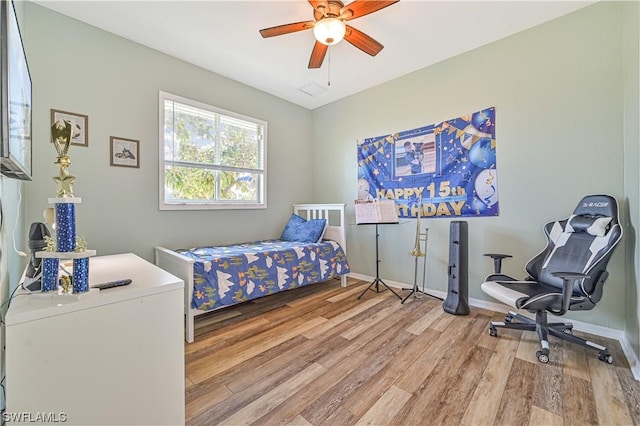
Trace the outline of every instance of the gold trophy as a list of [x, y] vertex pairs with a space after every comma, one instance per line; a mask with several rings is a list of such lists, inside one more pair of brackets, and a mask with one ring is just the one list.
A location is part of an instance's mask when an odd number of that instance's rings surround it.
[[73, 132], [73, 124], [67, 120], [58, 120], [52, 125], [51, 130], [52, 140], [56, 149], [58, 156], [55, 162], [59, 167], [59, 174], [53, 178], [57, 185], [57, 197], [70, 198], [74, 198], [72, 187], [74, 180], [77, 178], [69, 173], [67, 169], [71, 164], [68, 154]]
[[[59, 172], [53, 179], [57, 185], [57, 197], [49, 199], [49, 203], [55, 205], [55, 209], [51, 208], [45, 209], [44, 218], [55, 232], [55, 238], [45, 237], [46, 245], [45, 250], [37, 252], [35, 256], [43, 259], [45, 272], [49, 268], [47, 273], [43, 272], [42, 293], [48, 296], [57, 295], [73, 296], [77, 298], [98, 294], [99, 290], [91, 290], [88, 285], [89, 273], [89, 258], [96, 255], [96, 250], [87, 250], [87, 244], [83, 237], [76, 235], [75, 205], [81, 203], [81, 198], [74, 196], [72, 188], [73, 183], [76, 178], [67, 171], [71, 163], [68, 153], [73, 135], [74, 123], [67, 120], [58, 120], [51, 127], [51, 138], [58, 155], [54, 164], [59, 165]], [[72, 264], [72, 272], [66, 271], [65, 266]], [[60, 276], [60, 269], [66, 272]], [[71, 261], [63, 263], [65, 259]]]

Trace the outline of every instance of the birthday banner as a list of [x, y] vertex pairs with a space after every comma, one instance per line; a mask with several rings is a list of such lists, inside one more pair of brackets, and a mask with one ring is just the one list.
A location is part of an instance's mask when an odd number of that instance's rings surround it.
[[421, 217], [451, 218], [477, 216], [498, 216], [498, 206], [495, 127], [495, 106], [437, 124], [383, 136], [368, 138], [358, 142], [357, 152], [358, 162], [358, 199], [387, 199], [394, 200], [400, 218], [416, 218], [420, 212]]

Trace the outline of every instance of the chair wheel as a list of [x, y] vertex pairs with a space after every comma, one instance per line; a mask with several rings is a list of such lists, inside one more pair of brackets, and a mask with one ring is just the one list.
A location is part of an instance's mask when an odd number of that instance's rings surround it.
[[545, 363], [545, 364], [549, 362], [549, 355], [542, 351], [538, 351], [537, 350], [536, 355], [540, 363]]
[[508, 314], [507, 314], [504, 319], [505, 324], [506, 323], [510, 323], [513, 322], [514, 318], [512, 315]]
[[489, 328], [489, 332], [490, 336], [495, 337], [497, 337], [497, 330], [494, 326], [490, 326]]
[[599, 360], [604, 361], [602, 362], [607, 362], [608, 364], [612, 364], [613, 362], [613, 356], [604, 351], [600, 351], [598, 355]]
[[572, 335], [573, 335], [573, 330], [570, 328], [566, 328], [562, 330], [565, 334]]

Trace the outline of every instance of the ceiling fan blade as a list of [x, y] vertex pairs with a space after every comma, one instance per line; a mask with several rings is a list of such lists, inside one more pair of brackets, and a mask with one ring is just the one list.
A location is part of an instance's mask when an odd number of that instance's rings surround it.
[[328, 46], [317, 41], [316, 42], [312, 51], [309, 63], [308, 68], [312, 69], [316, 68], [320, 68], [322, 64], [328, 48]]
[[313, 29], [315, 22], [313, 21], [305, 21], [301, 22], [288, 24], [267, 28], [260, 30], [260, 33], [264, 39], [265, 38], [287, 34], [304, 30]]
[[314, 10], [319, 12], [324, 16], [326, 16], [327, 11], [329, 10], [328, 1], [326, 0], [308, 0], [308, 2], [313, 6]]
[[384, 46], [369, 36], [362, 32], [346, 24], [346, 32], [344, 38], [346, 40], [354, 46], [359, 49], [372, 56], [376, 55], [382, 50]]
[[346, 20], [350, 20], [358, 18], [377, 11], [398, 2], [400, 0], [388, 0], [384, 1], [372, 0], [356, 0], [351, 3], [343, 7], [340, 11], [340, 18]]

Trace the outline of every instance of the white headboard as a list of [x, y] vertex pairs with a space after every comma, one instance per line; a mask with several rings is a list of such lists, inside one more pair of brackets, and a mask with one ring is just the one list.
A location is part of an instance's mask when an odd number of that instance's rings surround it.
[[337, 242], [342, 246], [345, 253], [347, 252], [345, 222], [345, 204], [294, 204], [293, 209], [294, 213], [306, 219], [326, 219], [328, 224], [327, 228], [323, 237]]

